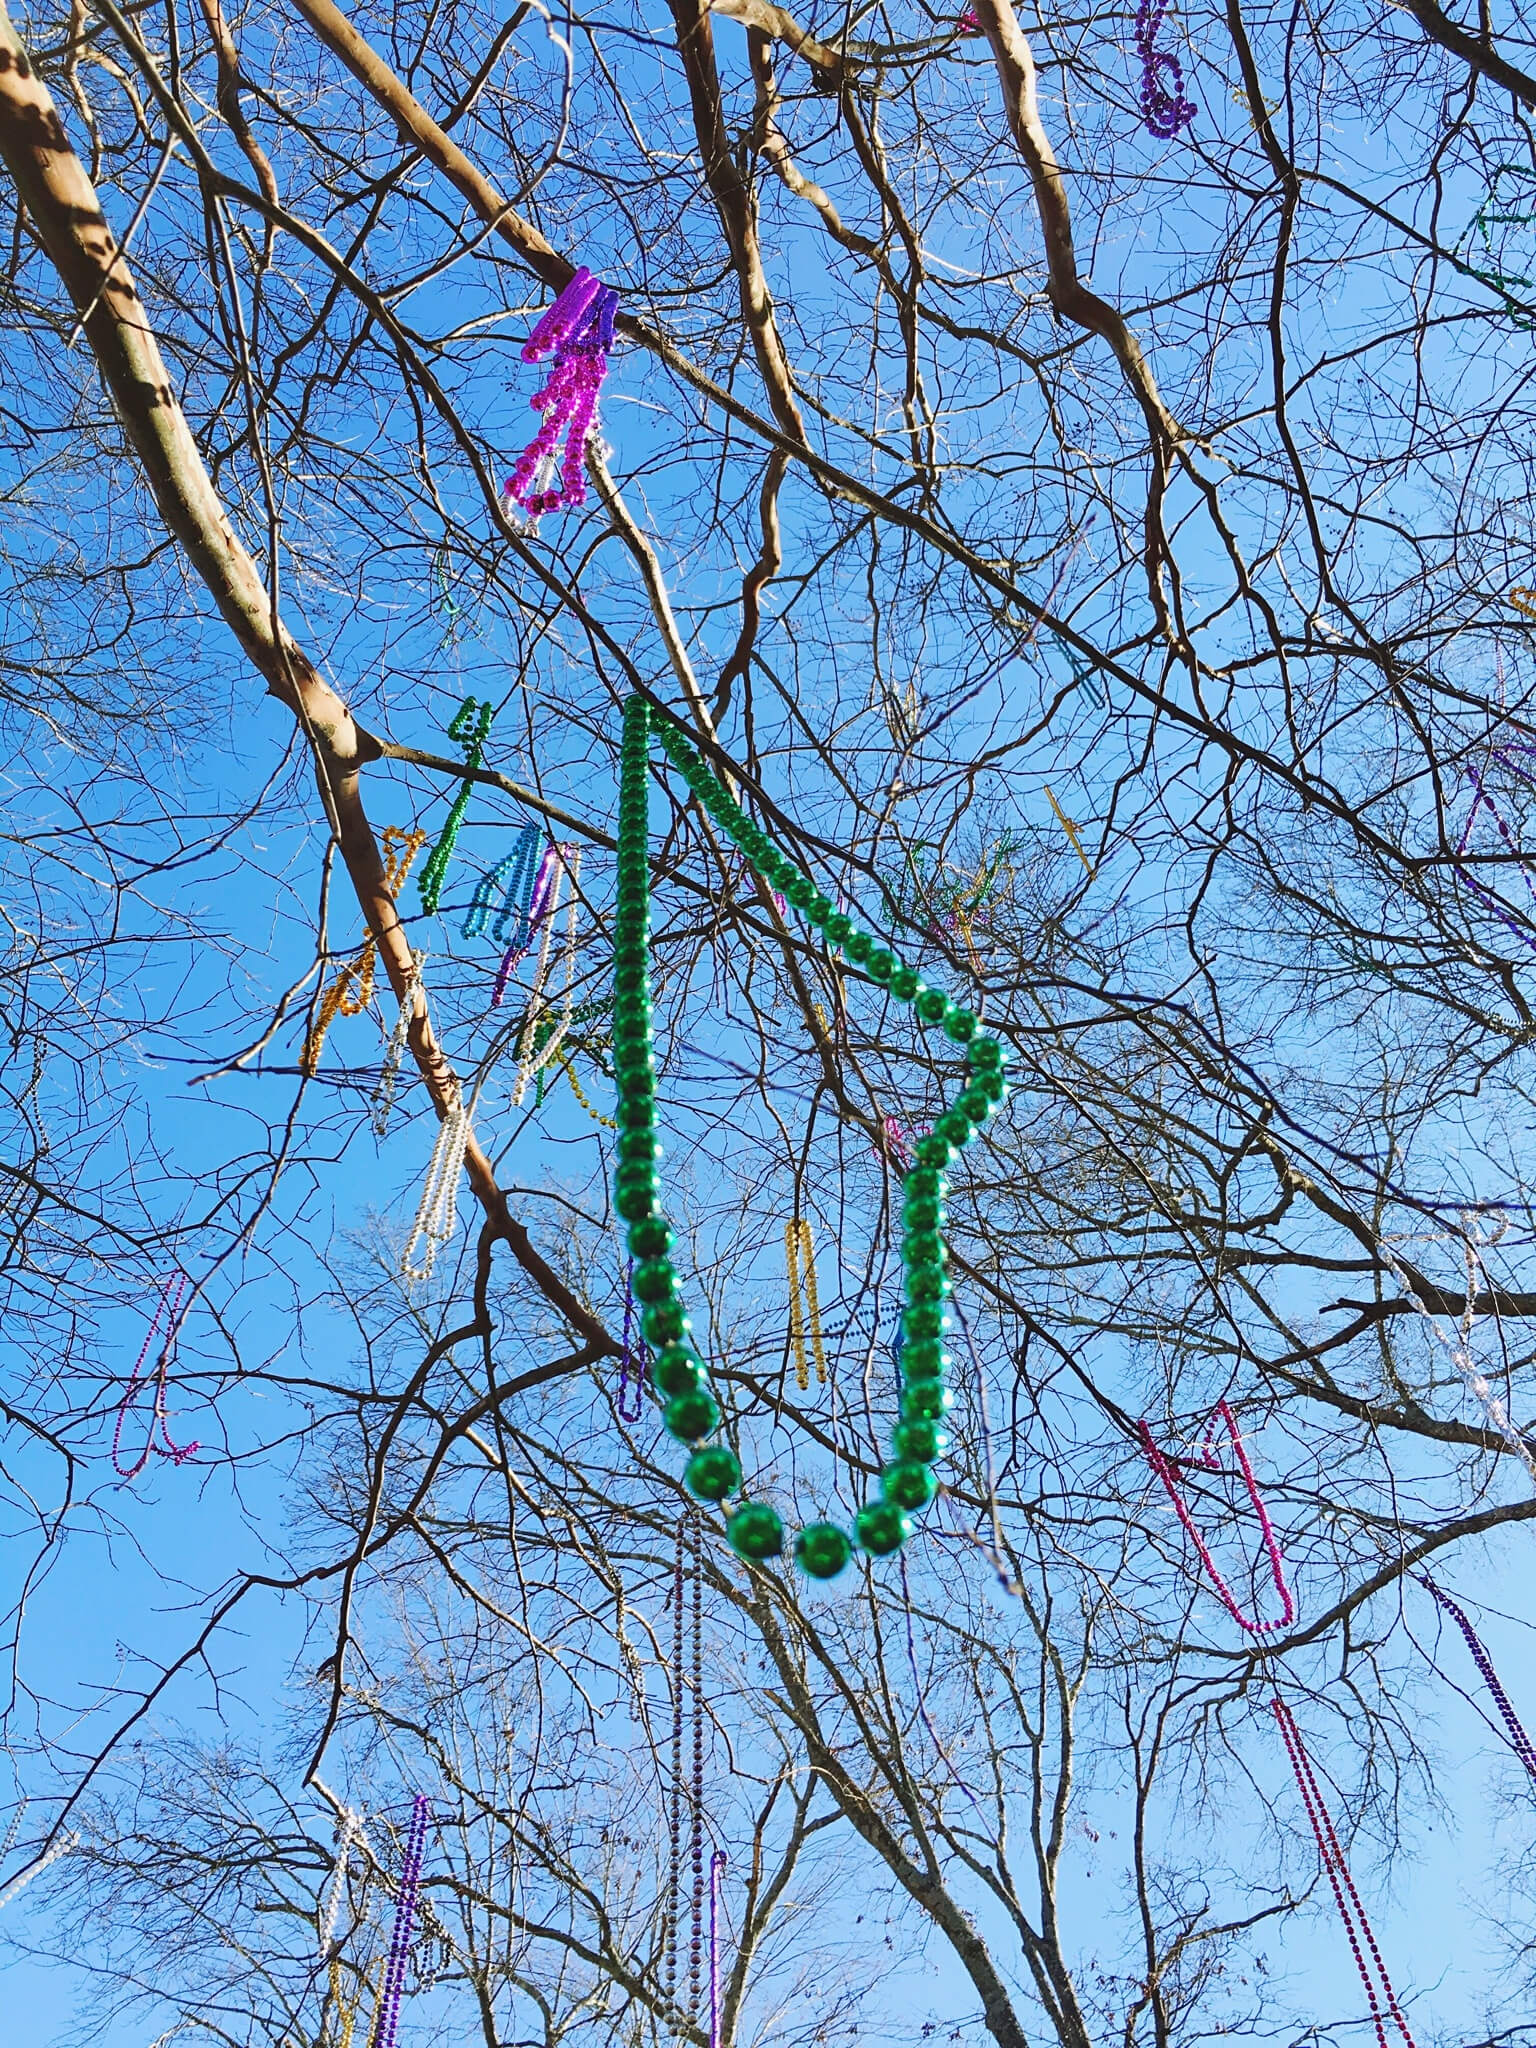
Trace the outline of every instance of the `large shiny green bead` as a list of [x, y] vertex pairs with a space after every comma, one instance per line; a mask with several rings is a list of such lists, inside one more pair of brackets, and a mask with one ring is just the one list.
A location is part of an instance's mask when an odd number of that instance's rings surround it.
[[951, 1291], [951, 1284], [946, 1273], [937, 1265], [908, 1266], [904, 1276], [904, 1294], [908, 1304], [937, 1304], [947, 1299]]
[[889, 987], [892, 995], [900, 1001], [911, 1004], [921, 985], [917, 971], [905, 964], [898, 964], [889, 978]]
[[646, 1309], [642, 1318], [642, 1331], [647, 1343], [655, 1348], [681, 1342], [688, 1334], [692, 1324], [680, 1304], [676, 1300], [654, 1304]]
[[917, 1197], [909, 1195], [902, 1204], [902, 1223], [907, 1233], [930, 1232], [937, 1234], [940, 1230], [944, 1214], [942, 1202], [936, 1197]]
[[803, 914], [807, 922], [816, 927], [823, 927], [831, 915], [833, 906], [830, 899], [824, 894], [818, 891], [813, 894], [809, 902], [803, 906]]
[[918, 1461], [902, 1460], [885, 1467], [881, 1479], [882, 1493], [885, 1500], [908, 1512], [917, 1511], [929, 1505], [937, 1491], [937, 1479], [927, 1464]]
[[622, 1165], [644, 1166], [653, 1169], [655, 1161], [663, 1155], [663, 1145], [653, 1129], [626, 1129], [619, 1133], [617, 1141], [617, 1157]]
[[991, 1116], [994, 1102], [980, 1086], [973, 1084], [963, 1089], [956, 1099], [953, 1106], [956, 1113], [964, 1116], [974, 1126], [980, 1126]]
[[630, 999], [644, 995], [647, 991], [648, 979], [646, 967], [642, 964], [628, 964], [615, 967], [612, 982], [616, 1004], [623, 1003]]
[[762, 1562], [779, 1556], [783, 1548], [783, 1523], [777, 1512], [764, 1502], [743, 1502], [731, 1516], [727, 1528], [728, 1541], [734, 1553], [745, 1561]]
[[650, 1377], [658, 1392], [666, 1399], [703, 1386], [707, 1391], [707, 1374], [704, 1365], [687, 1346], [672, 1343], [653, 1353], [650, 1364]]
[[718, 1404], [706, 1386], [699, 1386], [680, 1393], [668, 1401], [663, 1411], [664, 1424], [669, 1433], [678, 1440], [690, 1443], [710, 1434], [718, 1425], [721, 1411]]
[[969, 1143], [974, 1133], [974, 1127], [968, 1118], [953, 1107], [937, 1120], [933, 1128], [933, 1134], [957, 1151]]
[[654, 1216], [631, 1226], [627, 1234], [627, 1249], [637, 1259], [656, 1259], [665, 1257], [672, 1250], [675, 1243], [675, 1234], [671, 1225], [664, 1217]]
[[843, 912], [834, 912], [825, 922], [825, 935], [829, 944], [835, 946], [844, 946], [852, 934], [853, 928], [852, 920]]
[[916, 1304], [904, 1309], [901, 1320], [903, 1344], [920, 1339], [941, 1337], [947, 1327], [947, 1313], [938, 1300]]
[[892, 1447], [898, 1459], [929, 1464], [941, 1458], [949, 1447], [949, 1435], [933, 1420], [913, 1420], [900, 1422], [893, 1432]]
[[943, 991], [921, 984], [912, 1005], [921, 1021], [929, 1025], [942, 1025], [950, 1001]]
[[942, 1236], [936, 1228], [909, 1229], [903, 1240], [901, 1254], [903, 1263], [909, 1267], [933, 1265], [942, 1266], [947, 1263], [947, 1250]]
[[954, 1149], [942, 1138], [931, 1133], [918, 1141], [914, 1151], [914, 1157], [919, 1167], [926, 1167], [937, 1171], [948, 1165], [954, 1156]]
[[887, 948], [877, 948], [870, 956], [865, 965], [865, 971], [871, 979], [879, 985], [884, 985], [889, 982], [897, 964], [895, 958]]
[[869, 934], [859, 931], [853, 931], [843, 945], [843, 949], [848, 958], [857, 965], [864, 966], [868, 961], [875, 950], [875, 941]]
[[980, 1026], [975, 1013], [965, 1006], [951, 1002], [947, 1005], [943, 1020], [944, 1034], [957, 1044], [965, 1045], [978, 1034]]
[[897, 1551], [912, 1533], [912, 1525], [906, 1513], [894, 1502], [883, 1500], [866, 1504], [855, 1517], [854, 1534], [860, 1546], [871, 1555], [884, 1556]]
[[803, 912], [809, 905], [817, 893], [813, 881], [803, 873], [797, 872], [783, 885], [783, 892], [789, 902]]
[[988, 1069], [978, 1074], [968, 1088], [963, 1092], [959, 1100], [964, 1101], [967, 1096], [979, 1092], [989, 1105], [989, 1112], [994, 1111], [1007, 1097], [1009, 1091], [1007, 1082], [1001, 1070]]
[[941, 1201], [947, 1192], [948, 1176], [941, 1170], [919, 1163], [905, 1177], [903, 1184], [904, 1193], [907, 1198]]
[[976, 1036], [971, 1039], [967, 1047], [967, 1060], [973, 1071], [999, 1070], [1004, 1062], [1003, 1047], [997, 1039], [989, 1036]]
[[684, 1484], [696, 1499], [713, 1502], [722, 1501], [739, 1490], [742, 1482], [742, 1469], [736, 1454], [726, 1445], [709, 1445], [695, 1450], [688, 1462], [684, 1475]]
[[901, 1368], [904, 1378], [909, 1381], [941, 1378], [952, 1364], [952, 1359], [942, 1340], [936, 1337], [910, 1340], [903, 1345], [901, 1356]]
[[655, 1102], [652, 1096], [633, 1097], [623, 1094], [616, 1105], [616, 1121], [621, 1129], [634, 1129], [647, 1130], [653, 1125], [655, 1113]]
[[954, 1397], [949, 1387], [936, 1379], [910, 1383], [904, 1388], [900, 1398], [900, 1412], [903, 1423], [916, 1422], [937, 1422], [950, 1413], [954, 1405]]
[[808, 1576], [818, 1580], [827, 1580], [841, 1572], [851, 1559], [853, 1547], [848, 1535], [834, 1523], [817, 1522], [809, 1525], [797, 1536], [794, 1548], [795, 1561]]
[[613, 1010], [614, 1025], [616, 1034], [632, 1040], [648, 1040], [652, 1028], [653, 1006], [648, 994], [623, 993], [615, 995]]
[[615, 1173], [614, 1182], [616, 1190], [633, 1185], [645, 1185], [653, 1192], [657, 1183], [657, 1175], [654, 1160], [625, 1160], [621, 1161]]
[[631, 1278], [632, 1291], [637, 1301], [647, 1304], [663, 1302], [673, 1299], [678, 1291], [677, 1274], [670, 1261], [663, 1256], [644, 1260], [637, 1264]]
[[614, 1206], [619, 1216], [628, 1222], [635, 1222], [651, 1214], [656, 1203], [656, 1189], [653, 1182], [647, 1185], [633, 1183], [615, 1187]]

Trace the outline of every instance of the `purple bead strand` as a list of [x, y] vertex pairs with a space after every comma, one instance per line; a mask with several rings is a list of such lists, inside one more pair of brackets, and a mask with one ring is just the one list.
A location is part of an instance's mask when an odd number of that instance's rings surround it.
[[1136, 17], [1135, 40], [1142, 67], [1141, 112], [1147, 130], [1159, 139], [1173, 139], [1198, 113], [1194, 103], [1184, 95], [1182, 64], [1172, 52], [1156, 50], [1155, 41], [1170, 0], [1140, 0]]
[[1456, 1623], [1505, 1725], [1511, 1746], [1531, 1777], [1536, 1782], [1536, 1752], [1500, 1681], [1487, 1651], [1470, 1620], [1458, 1603], [1447, 1594], [1426, 1574], [1415, 1574], [1417, 1580]]
[[395, 2048], [400, 2008], [411, 1941], [429, 1814], [429, 1799], [419, 1794], [414, 1803], [397, 1897], [396, 1912], [372, 2048]]

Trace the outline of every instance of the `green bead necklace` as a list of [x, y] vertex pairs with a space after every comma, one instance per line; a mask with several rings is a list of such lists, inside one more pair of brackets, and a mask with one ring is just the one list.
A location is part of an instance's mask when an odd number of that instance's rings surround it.
[[[913, 1532], [912, 1515], [928, 1506], [938, 1489], [933, 1467], [948, 1447], [943, 1422], [952, 1405], [945, 1344], [950, 1290], [944, 1229], [948, 1166], [1006, 1098], [1002, 1047], [980, 1031], [977, 1016], [925, 982], [875, 938], [855, 927], [742, 811], [671, 720], [632, 695], [624, 713], [618, 843], [618, 894], [615, 924], [613, 1066], [617, 1092], [616, 1209], [627, 1225], [643, 1333], [652, 1352], [651, 1375], [669, 1434], [692, 1448], [684, 1483], [700, 1501], [723, 1503], [743, 1490], [740, 1460], [716, 1435], [722, 1413], [696, 1351], [671, 1257], [676, 1237], [659, 1203], [649, 933], [648, 773], [651, 731], [698, 801], [757, 873], [866, 975], [967, 1053], [969, 1084], [915, 1148], [914, 1163], [903, 1179], [903, 1295], [900, 1417], [878, 1495], [858, 1510], [851, 1533], [831, 1522], [810, 1523], [794, 1540], [795, 1560], [811, 1578], [829, 1579], [846, 1567], [856, 1547], [875, 1557], [895, 1553]], [[741, 1499], [728, 1519], [728, 1541], [739, 1558], [762, 1563], [782, 1554], [785, 1531], [774, 1507]]]

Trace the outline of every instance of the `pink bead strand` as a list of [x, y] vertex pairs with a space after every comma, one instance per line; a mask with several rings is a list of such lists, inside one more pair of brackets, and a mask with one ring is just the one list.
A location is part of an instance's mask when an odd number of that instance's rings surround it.
[[[1157, 1447], [1145, 1418], [1138, 1425], [1145, 1456], [1169, 1495], [1179, 1519], [1194, 1544], [1202, 1564], [1229, 1613], [1246, 1632], [1257, 1635], [1289, 1627], [1295, 1618], [1295, 1603], [1287, 1584], [1280, 1545], [1242, 1444], [1236, 1421], [1226, 1400], [1220, 1402], [1216, 1411], [1225, 1423], [1250, 1500], [1258, 1518], [1274, 1584], [1282, 1606], [1281, 1618], [1273, 1621], [1251, 1620], [1244, 1614], [1222, 1576], [1181, 1495], [1172, 1461]], [[1216, 1469], [1216, 1459], [1206, 1450], [1201, 1461], [1210, 1469]]]

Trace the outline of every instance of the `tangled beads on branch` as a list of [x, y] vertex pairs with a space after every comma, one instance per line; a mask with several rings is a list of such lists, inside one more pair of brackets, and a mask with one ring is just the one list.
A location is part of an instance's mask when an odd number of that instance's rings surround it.
[[[524, 362], [538, 362], [553, 350], [554, 360], [550, 378], [530, 403], [545, 415], [538, 433], [522, 454], [504, 487], [504, 496], [536, 519], [545, 513], [585, 504], [584, 456], [613, 337], [619, 295], [582, 267], [534, 328], [521, 353]], [[557, 460], [556, 446], [563, 428], [566, 438], [559, 487], [550, 487]]]
[[1182, 65], [1173, 52], [1156, 50], [1155, 40], [1169, 7], [1169, 0], [1140, 0], [1136, 17], [1135, 40], [1142, 67], [1140, 104], [1143, 120], [1149, 132], [1160, 139], [1170, 139], [1195, 118], [1196, 105], [1184, 95]]

